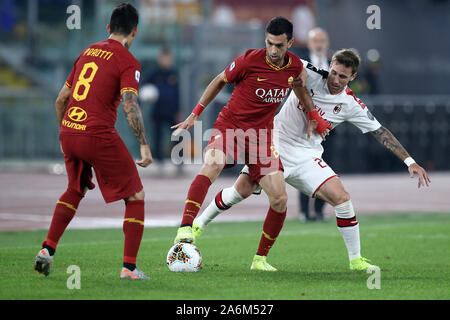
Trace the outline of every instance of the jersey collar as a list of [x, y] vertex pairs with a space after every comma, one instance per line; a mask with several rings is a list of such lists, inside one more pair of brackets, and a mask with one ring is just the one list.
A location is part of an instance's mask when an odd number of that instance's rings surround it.
[[265, 56], [265, 60], [268, 65], [272, 68], [278, 71], [283, 70], [287, 68], [291, 65], [292, 61], [291, 57], [288, 54], [289, 59], [287, 64], [285, 66], [281, 67], [279, 67], [271, 62], [268, 58], [266, 54]]

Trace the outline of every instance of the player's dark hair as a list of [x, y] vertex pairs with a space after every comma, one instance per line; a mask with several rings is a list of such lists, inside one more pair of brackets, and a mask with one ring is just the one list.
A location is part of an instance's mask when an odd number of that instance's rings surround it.
[[335, 52], [332, 58], [332, 62], [336, 61], [340, 64], [342, 64], [346, 67], [351, 67], [352, 69], [352, 75], [357, 72], [361, 60], [359, 55], [358, 54], [358, 53], [351, 49], [342, 49], [336, 52]]
[[288, 41], [292, 39], [293, 33], [293, 26], [291, 22], [287, 19], [281, 16], [279, 16], [270, 20], [266, 27], [266, 32], [273, 35], [277, 36], [279, 35], [286, 34], [287, 38]]
[[111, 15], [110, 21], [109, 26], [110, 24], [110, 33], [120, 34], [126, 36], [130, 34], [137, 26], [139, 21], [139, 16], [137, 11], [135, 7], [128, 3], [121, 3], [115, 7]]

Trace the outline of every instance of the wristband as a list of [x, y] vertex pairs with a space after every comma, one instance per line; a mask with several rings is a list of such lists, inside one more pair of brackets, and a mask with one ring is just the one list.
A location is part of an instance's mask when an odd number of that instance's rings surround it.
[[313, 110], [308, 112], [307, 111], [308, 119], [311, 120], [317, 120], [318, 117], [319, 119], [319, 115], [317, 110]]
[[319, 115], [317, 110], [314, 110], [307, 113], [308, 115], [308, 119], [311, 120], [315, 120], [319, 123], [318, 124], [315, 130], [318, 134], [322, 134], [326, 129], [331, 130], [332, 130], [332, 126], [324, 119]]
[[416, 163], [414, 159], [411, 157], [407, 157], [404, 161], [405, 164], [409, 167], [411, 164]]
[[205, 108], [206, 107], [201, 104], [199, 102], [193, 110], [192, 113], [198, 116], [202, 113]]

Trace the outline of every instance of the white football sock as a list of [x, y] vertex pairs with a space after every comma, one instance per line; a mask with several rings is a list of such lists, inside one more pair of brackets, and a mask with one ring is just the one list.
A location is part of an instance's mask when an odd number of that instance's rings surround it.
[[359, 225], [357, 221], [351, 200], [345, 202], [334, 207], [337, 220], [338, 229], [340, 232], [343, 238], [348, 252], [349, 260], [352, 260], [360, 256], [360, 242]]
[[[225, 211], [235, 204], [236, 204], [244, 199], [236, 190], [233, 185], [232, 187], [226, 188], [219, 192], [216, 196], [210, 203], [204, 211], [194, 220], [198, 225], [203, 228], [207, 226], [211, 221], [221, 213]], [[218, 203], [220, 207], [219, 209]]]

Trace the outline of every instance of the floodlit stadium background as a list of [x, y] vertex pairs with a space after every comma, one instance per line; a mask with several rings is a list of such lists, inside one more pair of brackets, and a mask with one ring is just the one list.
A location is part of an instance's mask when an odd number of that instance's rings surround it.
[[[326, 160], [342, 178], [358, 213], [403, 212], [450, 212], [449, 188], [450, 182], [450, 97], [448, 80], [450, 76], [450, 19], [450, 0], [391, 1], [261, 0], [144, 0], [132, 2], [140, 12], [139, 33], [130, 50], [141, 63], [143, 77], [154, 69], [161, 48], [169, 48], [173, 53], [180, 81], [180, 103], [184, 117], [188, 115], [209, 81], [237, 56], [249, 48], [264, 47], [264, 25], [273, 16], [282, 15], [293, 21], [297, 41], [292, 51], [299, 54], [303, 53], [307, 31], [316, 25], [324, 28], [330, 36], [330, 52], [344, 47], [357, 49], [362, 58], [359, 76], [350, 86], [383, 125], [390, 129], [419, 164], [428, 170], [432, 183], [430, 188], [417, 190], [417, 181], [409, 179], [405, 165], [381, 146], [369, 135], [363, 135], [351, 124], [343, 124], [335, 130], [329, 140]], [[1, 0], [0, 5], [0, 230], [47, 228], [56, 200], [65, 189], [64, 163], [59, 149], [58, 132], [54, 109], [54, 101], [79, 53], [89, 45], [108, 37], [106, 28], [112, 8], [121, 1]], [[185, 164], [182, 175], [168, 158], [140, 171], [149, 200], [148, 225], [175, 225], [180, 218], [186, 193], [192, 179], [199, 169], [199, 164]], [[99, 191], [95, 190], [86, 196], [72, 227], [121, 226], [122, 204], [104, 205]], [[251, 198], [220, 219], [263, 219], [267, 206], [265, 195]], [[210, 127], [231, 93], [231, 88], [226, 88], [202, 115], [203, 131]], [[139, 156], [138, 145], [119, 108], [117, 129], [135, 157]], [[233, 184], [238, 167], [225, 171], [210, 190], [205, 203], [221, 188]], [[71, 5], [78, 5], [81, 14], [80, 29], [69, 29], [66, 24], [72, 13], [66, 10]], [[150, 115], [154, 110], [152, 103], [142, 102], [148, 135], [154, 146], [153, 126]], [[380, 29], [369, 29], [367, 23], [371, 15], [367, 10], [371, 4], [380, 7]], [[288, 186], [289, 200], [288, 217], [298, 217], [298, 192]], [[192, 147], [192, 154], [198, 158], [206, 142]], [[170, 142], [168, 137], [164, 142], [168, 149]]]

